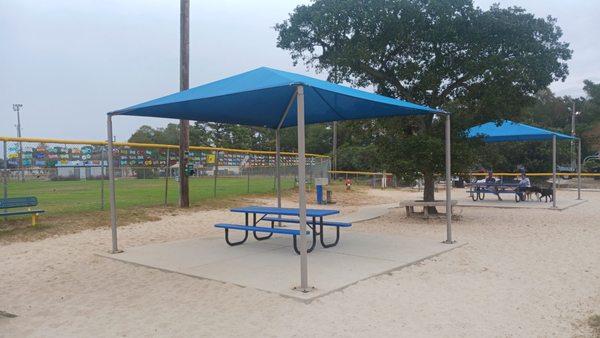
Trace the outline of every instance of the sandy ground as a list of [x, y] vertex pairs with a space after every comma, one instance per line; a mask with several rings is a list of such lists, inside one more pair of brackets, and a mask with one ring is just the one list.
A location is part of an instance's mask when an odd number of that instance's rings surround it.
[[[524, 209], [459, 208], [460, 219], [454, 226], [455, 239], [466, 245], [441, 256], [389, 274], [370, 279], [307, 304], [255, 290], [131, 265], [93, 255], [110, 248], [110, 232], [106, 229], [91, 230], [34, 242], [10, 244], [0, 247], [0, 310], [16, 314], [16, 318], [0, 318], [0, 336], [255, 336], [266, 337], [297, 336], [557, 336], [589, 336], [593, 334], [585, 322], [590, 315], [600, 313], [600, 192], [583, 195], [590, 202], [562, 211]], [[148, 243], [161, 242], [200, 236], [223, 236], [212, 224], [238, 218], [225, 210], [167, 215], [159, 221], [132, 225], [119, 229], [120, 245], [124, 248]], [[372, 231], [444, 239], [445, 229], [443, 220], [406, 219], [399, 208], [382, 218], [355, 224], [351, 231]], [[349, 213], [364, 203], [386, 203], [419, 196], [415, 193], [393, 190], [372, 190], [360, 197], [342, 198], [336, 207]], [[559, 198], [575, 198], [575, 192], [559, 191]], [[464, 192], [457, 190], [456, 198], [465, 198]]]

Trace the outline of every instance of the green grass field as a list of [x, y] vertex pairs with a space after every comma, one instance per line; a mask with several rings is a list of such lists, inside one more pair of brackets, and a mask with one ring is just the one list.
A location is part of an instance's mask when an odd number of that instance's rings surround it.
[[[39, 208], [43, 209], [52, 214], [65, 214], [100, 210], [101, 204], [101, 181], [95, 180], [88, 181], [42, 181], [8, 182], [8, 197], [34, 196], [38, 198]], [[120, 179], [116, 181], [117, 205], [119, 209], [124, 208], [156, 206], [164, 205], [165, 179]], [[270, 177], [261, 177], [255, 176], [250, 178], [249, 185], [247, 177], [220, 177], [217, 182], [217, 199], [234, 197], [249, 194], [262, 194], [274, 192], [274, 179]], [[192, 204], [198, 203], [203, 200], [214, 199], [214, 178], [210, 177], [190, 178], [190, 200]], [[168, 205], [176, 205], [178, 201], [178, 182], [170, 178], [168, 193]], [[291, 189], [294, 185], [294, 178], [284, 177], [282, 181], [282, 189]], [[105, 209], [108, 209], [108, 198], [109, 194], [108, 181], [104, 181], [104, 199]]]

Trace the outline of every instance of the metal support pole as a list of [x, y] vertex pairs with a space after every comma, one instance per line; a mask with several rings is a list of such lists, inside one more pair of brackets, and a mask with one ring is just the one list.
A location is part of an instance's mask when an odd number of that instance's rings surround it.
[[215, 198], [217, 195], [217, 185], [218, 171], [219, 155], [219, 151], [217, 151], [216, 150], [215, 155], [214, 176], [213, 194]]
[[170, 150], [171, 149], [167, 148], [166, 155], [166, 162], [165, 181], [165, 186], [164, 201], [164, 205], [167, 206], [168, 204], [168, 188], [170, 173]]
[[101, 157], [100, 161], [101, 173], [101, 191], [100, 206], [101, 204], [100, 210], [104, 210], [104, 194], [105, 196], [104, 181], [105, 172], [104, 165], [105, 153], [105, 149], [101, 147]]
[[117, 241], [117, 225], [116, 204], [115, 181], [114, 172], [113, 149], [113, 138], [112, 119], [112, 115], [109, 114], [107, 117], [107, 125], [108, 147], [107, 151], [108, 155], [109, 184], [110, 194], [109, 200], [110, 202], [111, 229], [112, 235], [112, 248], [111, 253], [115, 254], [116, 253], [120, 252], [118, 248]]
[[577, 199], [581, 201], [581, 172], [582, 168], [581, 157], [581, 139], [579, 139], [578, 142], [578, 147], [577, 162], [578, 160], [577, 169], [577, 189], [578, 195]]
[[[13, 110], [17, 112], [17, 134], [18, 138], [22, 137], [21, 131], [20, 114], [20, 109], [21, 109], [23, 105], [21, 104], [13, 104]], [[19, 165], [21, 180], [21, 182], [24, 182], [24, 176], [23, 157], [23, 150], [22, 143], [23, 142], [19, 141]]]
[[278, 208], [281, 208], [281, 182], [280, 161], [281, 161], [280, 154], [280, 132], [278, 128], [275, 133], [276, 145], [275, 143], [276, 149], [276, 154], [275, 158], [276, 166], [275, 164], [276, 180], [277, 205]]
[[556, 139], [556, 135], [553, 135], [552, 142], [552, 167], [553, 165], [552, 172], [552, 186], [553, 204], [552, 208], [556, 208], [556, 174], [557, 158]]
[[[333, 132], [332, 139], [332, 148], [333, 166], [333, 170], [336, 171], [337, 169], [337, 122], [335, 121], [333, 122], [332, 131]], [[335, 181], [335, 173], [333, 176]]]
[[[8, 177], [9, 173], [8, 171], [7, 150], [7, 141], [3, 141], [3, 166], [4, 168], [2, 176], [3, 180], [3, 199], [7, 199], [8, 197]], [[7, 210], [7, 209], [3, 210], [6, 214]], [[4, 220], [8, 219], [4, 216]]]
[[448, 112], [446, 115], [445, 132], [445, 151], [446, 181], [446, 212], [447, 234], [446, 244], [451, 244], [454, 242], [452, 238], [452, 199], [451, 192], [452, 188], [451, 165], [451, 116]]
[[252, 155], [249, 155], [248, 159], [247, 174], [247, 192], [249, 195], [250, 191], [250, 176], [251, 172], [250, 172], [252, 164], [251, 158], [252, 160]]
[[304, 106], [304, 90], [303, 86], [297, 86], [297, 96], [296, 98], [297, 108], [298, 162], [298, 182], [299, 204], [299, 218], [300, 240], [300, 262], [301, 274], [300, 287], [296, 289], [302, 292], [309, 292], [310, 290], [308, 286], [308, 273], [306, 223], [307, 219], [306, 212], [306, 193], [305, 189], [306, 179], [305, 165], [306, 167], [305, 148], [305, 129]]
[[[575, 138], [575, 130], [576, 118], [575, 101], [572, 102], [571, 121], [571, 136]], [[575, 164], [575, 158], [574, 154], [575, 150], [574, 145], [574, 139], [571, 139], [570, 144], [570, 150], [571, 168], [574, 168]]]

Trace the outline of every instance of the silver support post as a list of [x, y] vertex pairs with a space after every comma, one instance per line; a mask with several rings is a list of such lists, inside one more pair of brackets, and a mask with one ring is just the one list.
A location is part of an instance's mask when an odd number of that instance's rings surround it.
[[100, 162], [101, 170], [101, 187], [100, 210], [104, 210], [104, 194], [105, 196], [104, 181], [105, 172], [104, 165], [105, 154], [105, 150], [103, 147], [101, 150], [101, 158]]
[[302, 292], [309, 292], [308, 283], [308, 273], [306, 224], [307, 220], [306, 211], [306, 193], [305, 188], [306, 178], [305, 165], [306, 167], [305, 148], [305, 129], [304, 106], [304, 90], [303, 86], [297, 86], [297, 98], [296, 96], [297, 107], [298, 161], [298, 181], [299, 203], [300, 250], [301, 276], [301, 280], [300, 287], [296, 289]]
[[[8, 179], [9, 173], [8, 169], [7, 152], [7, 141], [3, 141], [3, 166], [4, 168], [2, 176], [3, 180], [3, 198], [6, 199], [8, 198]], [[7, 210], [7, 209], [3, 210], [6, 214]], [[4, 221], [8, 218], [4, 217]]]
[[117, 241], [117, 224], [116, 205], [115, 182], [114, 172], [113, 149], [113, 138], [112, 119], [112, 115], [109, 114], [107, 117], [107, 125], [108, 147], [107, 151], [108, 157], [109, 183], [110, 195], [109, 199], [110, 203], [111, 229], [112, 233], [112, 248], [111, 253], [115, 254], [116, 253], [120, 252], [118, 248]]
[[164, 205], [167, 206], [168, 204], [168, 186], [170, 174], [170, 150], [171, 149], [167, 148], [166, 153], [166, 164], [165, 169], [166, 167], [165, 176], [165, 186], [164, 201]]
[[556, 174], [557, 158], [556, 139], [556, 135], [553, 135], [552, 142], [552, 164], [553, 168], [552, 169], [552, 196], [553, 204], [552, 208], [556, 208]]
[[215, 198], [217, 195], [217, 185], [218, 173], [219, 167], [218, 169], [219, 157], [219, 151], [216, 151], [215, 154], [214, 176], [214, 181], [213, 190], [214, 188], [213, 194]]
[[581, 201], [581, 164], [582, 166], [581, 159], [581, 139], [579, 139], [578, 141], [578, 145], [577, 162], [578, 160], [577, 169], [577, 191], [578, 195], [577, 199]]
[[[332, 131], [333, 135], [332, 136], [332, 144], [333, 142], [332, 148], [333, 166], [333, 170], [336, 171], [337, 169], [337, 122], [335, 121], [333, 122]], [[335, 179], [335, 173], [334, 175], [334, 181]]]
[[280, 165], [281, 161], [280, 154], [280, 132], [278, 128], [275, 135], [276, 137], [276, 154], [275, 158], [276, 166], [275, 164], [276, 180], [277, 204], [277, 207], [280, 208], [281, 206], [281, 174]]
[[453, 244], [452, 233], [452, 202], [451, 197], [452, 184], [451, 171], [451, 117], [449, 113], [446, 114], [445, 131], [445, 147], [446, 185], [446, 212], [447, 234], [446, 244]]
[[[276, 152], [275, 161], [276, 183], [277, 205], [278, 208], [281, 208], [281, 171], [280, 167], [281, 163], [280, 148], [280, 130], [278, 129], [277, 128], [275, 133], [276, 139]], [[281, 227], [281, 222], [278, 222], [278, 226]], [[281, 217], [281, 215], [278, 216]]]

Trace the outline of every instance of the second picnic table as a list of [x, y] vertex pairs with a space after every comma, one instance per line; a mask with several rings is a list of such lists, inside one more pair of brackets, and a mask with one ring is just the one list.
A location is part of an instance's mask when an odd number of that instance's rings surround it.
[[[295, 251], [299, 254], [296, 237], [300, 234], [300, 230], [282, 227], [275, 227], [275, 224], [288, 223], [299, 224], [299, 208], [285, 208], [258, 206], [246, 206], [248, 207], [234, 208], [229, 210], [233, 212], [245, 214], [245, 225], [218, 223], [214, 226], [225, 230], [225, 239], [228, 244], [232, 246], [242, 244], [248, 239], [248, 232], [252, 232], [255, 239], [260, 241], [271, 238], [274, 233], [293, 236], [293, 246]], [[312, 236], [312, 244], [306, 251], [311, 252], [315, 247], [318, 235], [321, 245], [325, 248], [333, 247], [338, 244], [340, 235], [339, 231], [340, 227], [351, 227], [350, 223], [330, 221], [324, 221], [324, 217], [338, 214], [339, 210], [321, 209], [306, 209], [307, 225], [310, 228]], [[336, 227], [336, 237], [334, 242], [330, 243], [326, 243], [324, 239], [324, 226]], [[229, 240], [229, 230], [237, 230], [245, 232], [244, 238], [236, 243]], [[270, 222], [270, 227], [261, 227], [257, 225], [260, 221]], [[258, 232], [267, 233], [269, 234], [261, 237], [257, 235]], [[252, 214], [252, 220], [249, 219]]]

